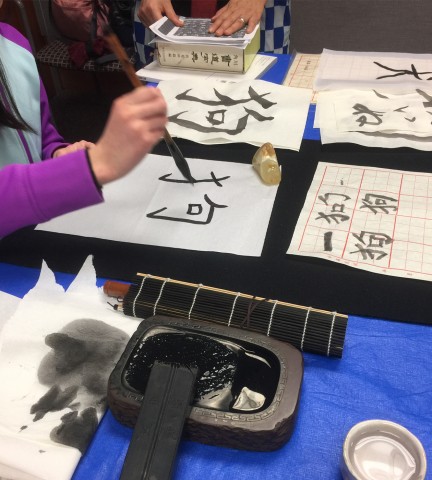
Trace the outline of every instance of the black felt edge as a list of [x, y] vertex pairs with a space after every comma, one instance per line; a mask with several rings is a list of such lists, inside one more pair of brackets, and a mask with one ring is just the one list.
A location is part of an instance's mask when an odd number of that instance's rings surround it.
[[[368, 272], [325, 260], [286, 254], [293, 231], [315, 171], [318, 161], [424, 172], [432, 172], [431, 154], [407, 148], [390, 149], [370, 148], [349, 144], [322, 145], [315, 141], [303, 141], [300, 152], [277, 150], [283, 178], [277, 195], [261, 257], [250, 257], [210, 252], [202, 252], [163, 247], [147, 246], [49, 233], [24, 229], [0, 241], [0, 262], [40, 268], [43, 258], [52, 270], [69, 273], [77, 273], [88, 255], [94, 255], [94, 263], [98, 277], [130, 281], [140, 272], [206, 285], [347, 314], [416, 323], [432, 324], [429, 308], [432, 286], [428, 281], [407, 279]], [[186, 157], [205, 158], [249, 163], [257, 147], [243, 144], [231, 144], [208, 147], [179, 139], [178, 143]], [[166, 148], [161, 143], [154, 153], [167, 154]]]

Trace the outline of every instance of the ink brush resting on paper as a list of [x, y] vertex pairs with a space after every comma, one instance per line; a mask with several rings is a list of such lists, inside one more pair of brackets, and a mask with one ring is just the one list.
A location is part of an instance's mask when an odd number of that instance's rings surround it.
[[[104, 38], [119, 61], [123, 69], [135, 89], [143, 85], [137, 75], [125, 51], [118, 38], [109, 25], [105, 25], [103, 29]], [[169, 150], [179, 170], [182, 174], [190, 183], [194, 184], [195, 180], [191, 174], [189, 166], [183, 154], [169, 133], [167, 129], [164, 130], [164, 139]]]

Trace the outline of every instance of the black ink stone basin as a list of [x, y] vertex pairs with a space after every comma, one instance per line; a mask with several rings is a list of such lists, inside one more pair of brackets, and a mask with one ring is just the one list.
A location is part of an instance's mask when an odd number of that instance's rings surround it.
[[141, 322], [111, 374], [108, 385], [108, 404], [113, 414], [118, 421], [131, 427], [135, 425], [151, 369], [155, 361], [197, 368], [193, 406], [184, 426], [184, 437], [206, 444], [256, 451], [271, 451], [279, 448], [289, 440], [294, 426], [303, 374], [303, 359], [301, 353], [292, 346], [257, 333], [206, 323], [162, 316], [155, 316]]

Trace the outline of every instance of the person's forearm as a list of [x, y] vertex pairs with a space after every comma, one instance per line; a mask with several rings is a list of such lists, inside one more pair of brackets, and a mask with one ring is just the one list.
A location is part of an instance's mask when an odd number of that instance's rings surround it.
[[0, 170], [0, 199], [2, 206], [0, 213], [0, 237], [3, 237], [24, 226], [38, 224], [63, 214], [88, 206], [102, 202], [103, 198], [92, 177], [86, 156], [85, 151], [78, 151], [61, 157], [30, 165], [10, 165]]

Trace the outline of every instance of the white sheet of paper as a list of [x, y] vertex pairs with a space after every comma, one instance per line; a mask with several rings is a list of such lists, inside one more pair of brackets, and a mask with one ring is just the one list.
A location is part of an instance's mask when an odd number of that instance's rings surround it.
[[202, 81], [213, 80], [230, 83], [234, 83], [247, 80], [252, 80], [260, 77], [276, 62], [277, 58], [267, 55], [263, 55], [257, 54], [248, 70], [244, 73], [235, 73], [206, 70], [201, 70], [182, 68], [172, 68], [160, 66], [158, 62], [154, 61], [137, 71], [137, 76], [142, 80], [150, 82], [159, 82], [163, 80], [177, 80], [184, 79], [191, 81], [198, 79]]
[[[37, 227], [43, 230], [134, 243], [154, 245], [194, 250], [213, 251], [243, 255], [260, 256], [278, 187], [263, 184], [252, 165], [187, 158], [192, 174], [199, 182], [192, 185], [185, 180], [177, 169], [172, 157], [149, 155], [134, 171], [125, 177], [104, 187], [105, 203], [63, 216]], [[168, 175], [167, 180], [173, 180], [178, 183], [160, 180], [163, 175]], [[167, 218], [149, 218], [153, 215]]]
[[397, 94], [388, 92], [384, 90], [338, 90], [321, 92], [318, 98], [314, 126], [320, 128], [321, 139], [322, 143], [349, 142], [367, 146], [383, 147], [388, 148], [409, 147], [421, 150], [432, 151], [432, 130], [431, 119], [432, 109], [431, 105], [432, 94], [424, 90], [420, 90]]
[[432, 135], [431, 116], [428, 115], [418, 94], [392, 95], [381, 93], [378, 97], [375, 91], [359, 91], [346, 98], [341, 98], [340, 91], [338, 96], [334, 98], [335, 115], [339, 131], [391, 132], [408, 133], [415, 135]]
[[243, 142], [259, 146], [269, 141], [276, 148], [291, 149], [296, 151], [300, 148], [313, 90], [302, 88], [287, 87], [260, 80], [256, 80], [233, 83], [222, 83], [215, 81], [177, 80], [160, 82], [159, 86], [168, 104], [170, 117], [169, 130], [172, 136], [184, 138], [200, 143], [207, 144]]
[[256, 25], [252, 33], [247, 33], [245, 28], [229, 36], [217, 36], [213, 34], [208, 34], [208, 29], [211, 24], [211, 19], [181, 17], [185, 24], [181, 27], [176, 26], [165, 16], [149, 26], [150, 30], [156, 35], [168, 41], [179, 43], [189, 43], [239, 45], [248, 44], [253, 38], [259, 26], [260, 25]]
[[431, 82], [432, 72], [432, 54], [397, 53], [389, 52], [346, 52], [324, 49], [320, 59], [314, 85], [314, 89], [318, 91], [330, 89], [345, 88], [385, 88], [393, 87], [428, 88]]
[[[69, 438], [85, 438], [86, 424], [81, 414], [86, 407], [94, 410], [99, 420], [105, 408], [99, 393], [85, 387], [86, 381], [93, 376], [91, 385], [97, 385], [99, 380], [105, 398], [107, 378], [102, 378], [113, 369], [129, 338], [138, 326], [138, 322], [111, 309], [107, 304], [102, 292], [96, 285], [96, 277], [90, 257], [66, 292], [55, 280], [53, 272], [44, 264], [37, 284], [20, 302], [18, 308], [3, 328], [3, 340], [0, 355], [0, 381], [3, 389], [0, 398], [0, 477], [10, 479], [65, 480], [70, 479], [81, 456], [80, 451], [66, 442], [53, 442], [50, 437], [61, 424], [65, 434], [71, 426], [75, 432]], [[70, 369], [60, 368], [58, 362], [67, 349], [67, 343], [58, 335], [60, 331], [66, 332], [69, 327], [69, 338], [74, 334], [86, 342], [89, 354], [81, 363], [78, 347], [70, 358], [76, 362], [66, 362]], [[43, 408], [32, 410], [32, 406], [41, 401], [50, 389], [53, 393], [57, 387], [64, 392], [68, 387], [76, 390], [76, 396], [71, 395], [68, 401], [59, 401], [55, 406], [52, 395], [51, 401], [45, 401]], [[53, 343], [56, 335], [56, 353], [46, 342], [49, 337]], [[38, 419], [35, 411], [43, 412], [45, 407], [47, 412]], [[98, 358], [96, 343], [103, 347]], [[81, 319], [80, 330], [73, 322]], [[97, 342], [92, 343], [92, 336], [97, 337]], [[69, 416], [77, 413], [75, 420]], [[69, 427], [65, 418], [68, 413]], [[110, 351], [115, 353], [106, 355]]]
[[299, 218], [287, 254], [317, 257], [369, 271], [388, 275], [432, 281], [432, 174], [328, 163], [319, 163]]
[[[290, 87], [307, 88], [313, 90], [315, 77], [321, 54], [305, 54], [296, 52], [282, 84]], [[317, 94], [314, 92], [310, 103], [316, 103]]]

